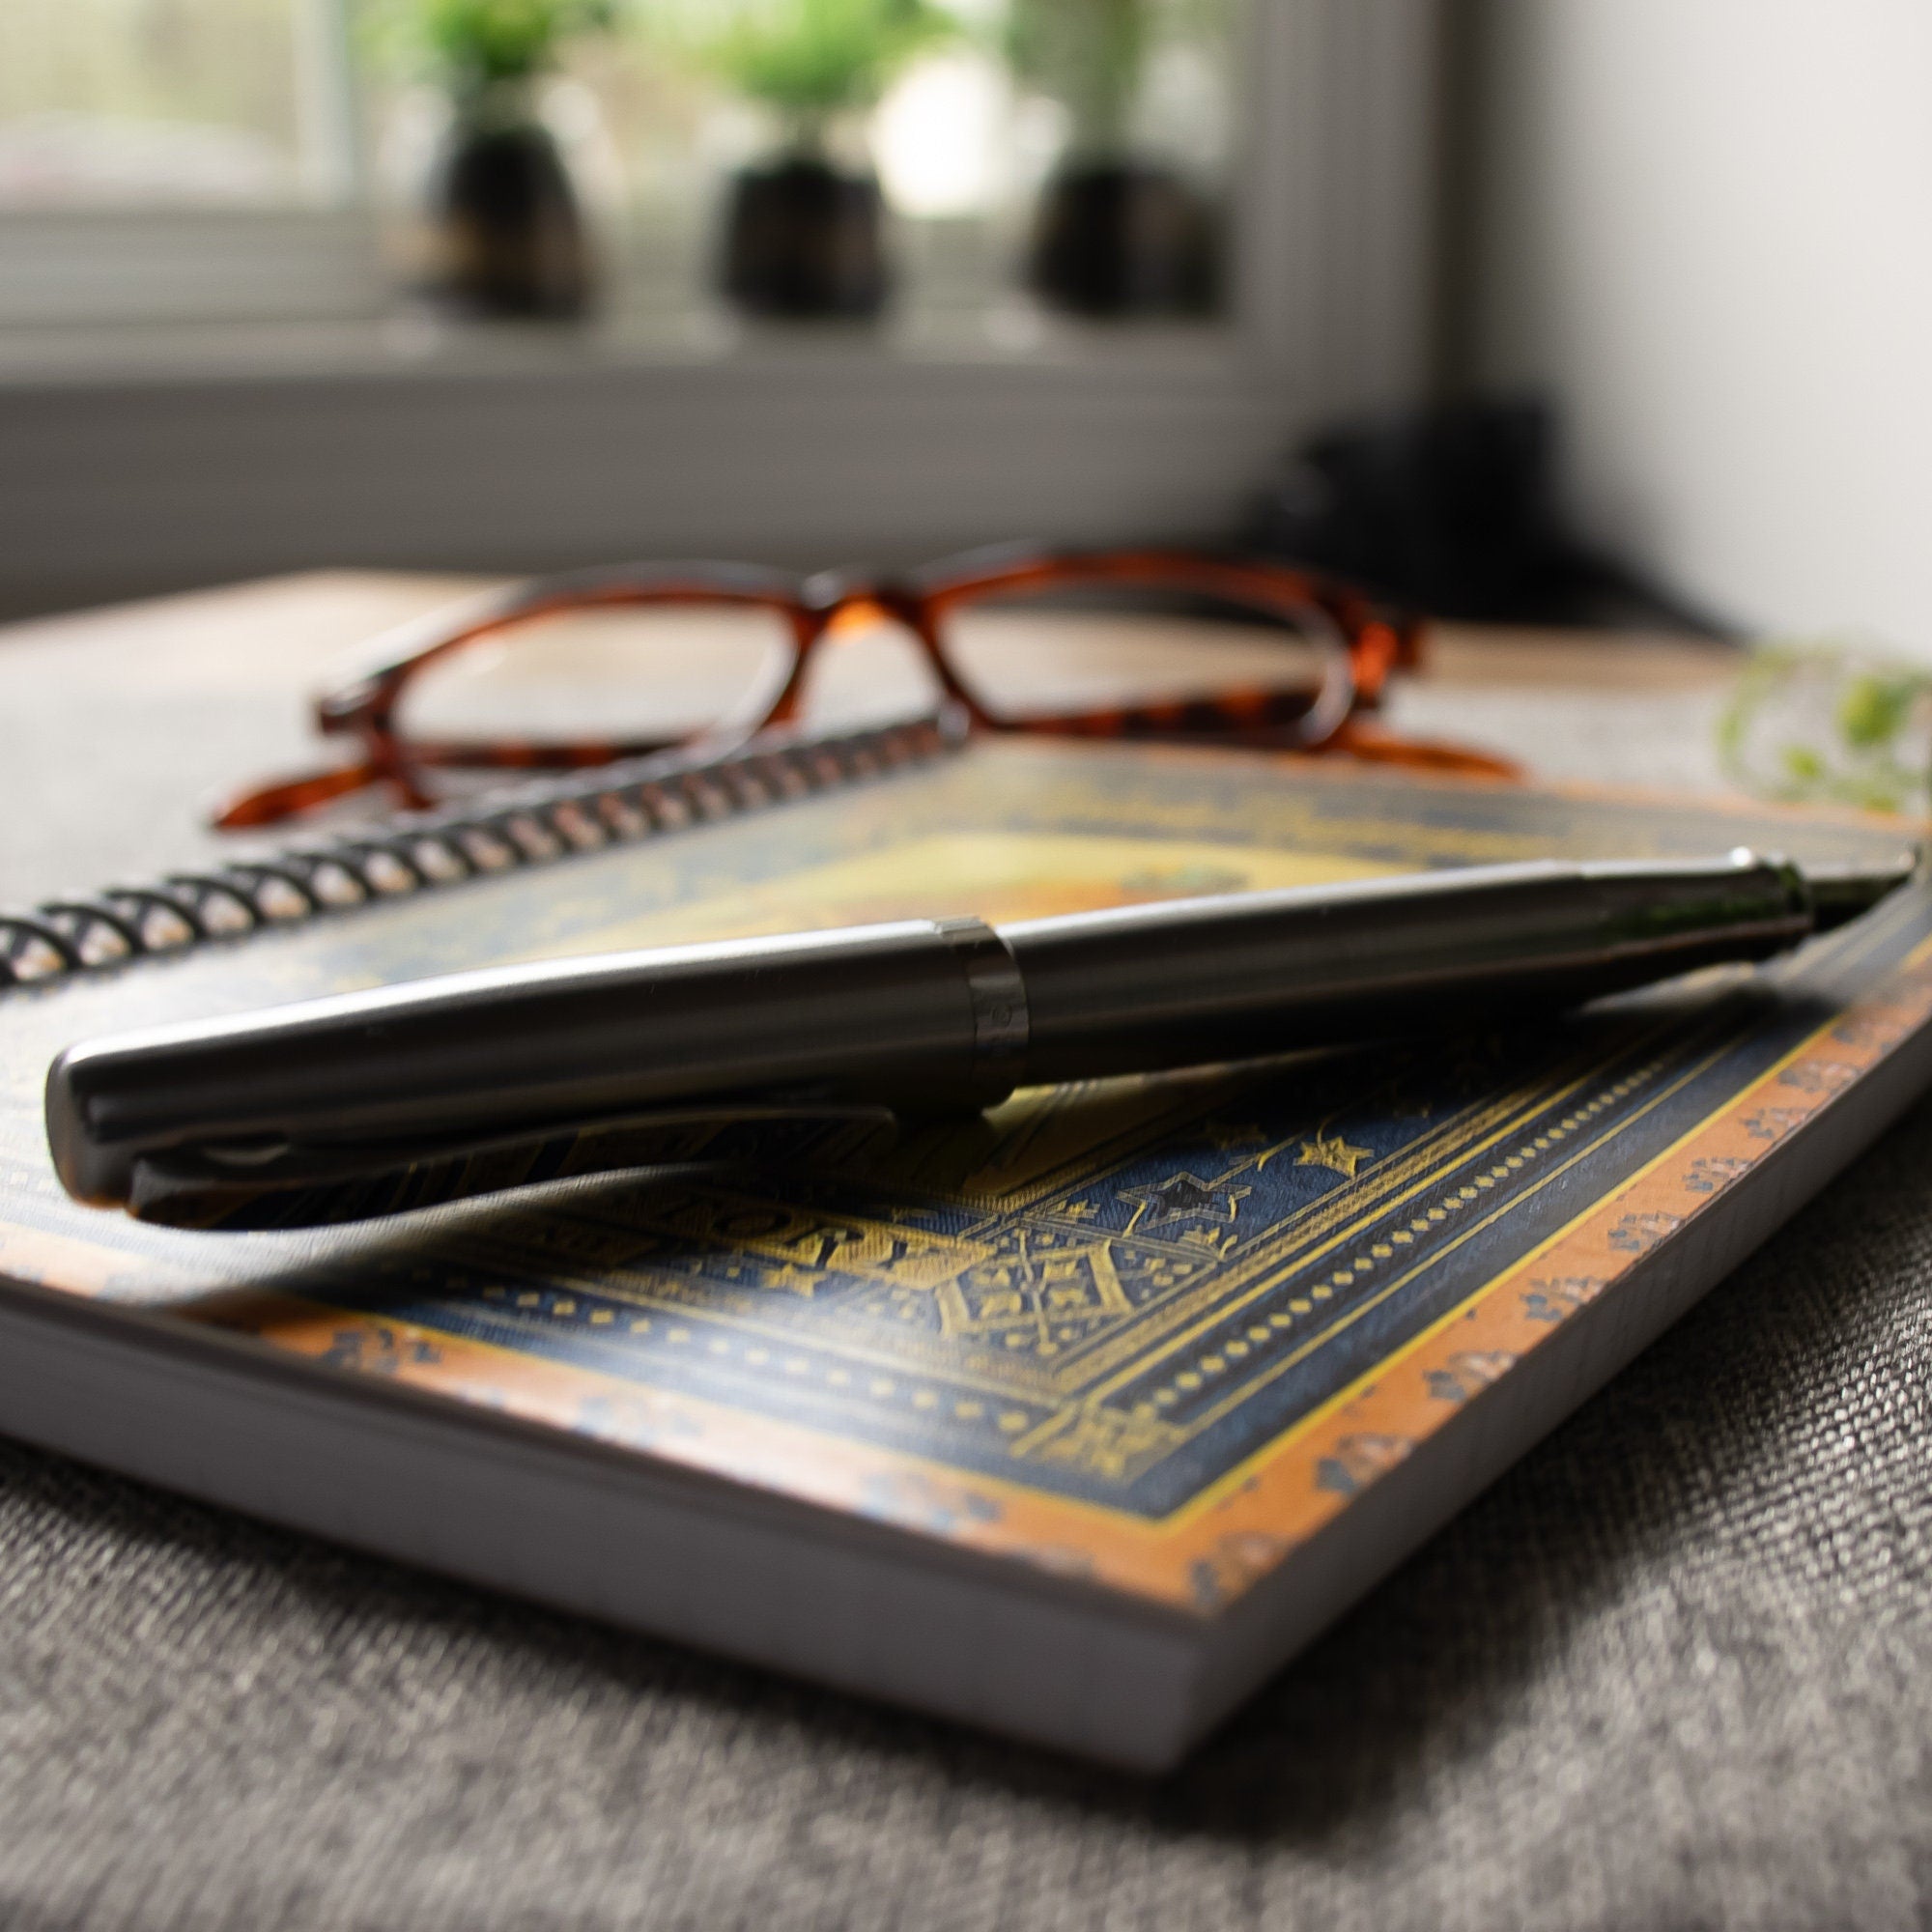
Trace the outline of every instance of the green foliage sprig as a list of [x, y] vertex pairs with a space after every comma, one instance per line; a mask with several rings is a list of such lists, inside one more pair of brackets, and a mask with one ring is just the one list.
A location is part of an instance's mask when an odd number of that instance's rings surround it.
[[1932, 670], [1860, 646], [1808, 641], [1766, 643], [1755, 649], [1718, 724], [1718, 745], [1725, 772], [1746, 790], [1781, 802], [1826, 801], [1875, 810], [1924, 812], [1932, 809]]

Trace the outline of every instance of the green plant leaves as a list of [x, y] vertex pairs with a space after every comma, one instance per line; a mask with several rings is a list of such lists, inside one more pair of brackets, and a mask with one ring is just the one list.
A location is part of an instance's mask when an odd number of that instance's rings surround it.
[[1932, 672], [1855, 643], [1808, 642], [1764, 644], [1754, 651], [1718, 725], [1719, 749], [1726, 774], [1743, 788], [1762, 797], [1784, 802], [1826, 801], [1870, 810], [1922, 812], [1932, 808]]
[[364, 37], [373, 46], [404, 64], [412, 56], [430, 61], [461, 93], [535, 76], [554, 65], [561, 43], [574, 35], [612, 28], [619, 18], [619, 0], [373, 0], [359, 9]]
[[698, 57], [741, 93], [810, 128], [839, 113], [869, 106], [911, 57], [957, 32], [955, 20], [927, 0], [740, 0], [704, 9], [717, 22], [696, 38]]

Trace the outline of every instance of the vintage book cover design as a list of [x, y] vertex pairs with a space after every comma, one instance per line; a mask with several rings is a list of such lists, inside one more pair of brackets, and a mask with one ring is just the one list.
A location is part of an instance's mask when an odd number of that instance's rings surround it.
[[738, 1144], [735, 1164], [700, 1172], [570, 1179], [570, 1149], [556, 1150], [547, 1190], [327, 1230], [178, 1233], [71, 1206], [57, 1188], [41, 1141], [41, 1080], [57, 1048], [85, 1035], [501, 960], [923, 913], [1009, 918], [1122, 901], [1540, 856], [1705, 855], [1743, 842], [1820, 860], [1892, 854], [1899, 832], [1870, 823], [1405, 778], [1226, 753], [984, 744], [922, 772], [297, 930], [0, 999], [0, 1274], [247, 1334], [334, 1374], [393, 1379], [1203, 1614], [1226, 1605], [1676, 1231], [1932, 1017], [1932, 901], [1919, 890], [1772, 969], [1718, 973], [1541, 1030], [1021, 1094], [988, 1117], [913, 1128], [885, 1149], [820, 1125]]

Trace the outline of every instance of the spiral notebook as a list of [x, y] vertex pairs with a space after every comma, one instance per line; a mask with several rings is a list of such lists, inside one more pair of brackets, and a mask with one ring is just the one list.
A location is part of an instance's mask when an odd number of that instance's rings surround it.
[[664, 760], [174, 881], [0, 919], [12, 984], [0, 997], [0, 1430], [135, 1476], [369, 1549], [855, 1691], [1142, 1770], [1171, 1765], [1253, 1688], [1734, 1264], [1932, 1081], [1932, 895], [1919, 888], [1770, 968], [1720, 970], [1525, 1030], [1024, 1093], [974, 1121], [911, 1126], [886, 1148], [804, 1126], [770, 1144], [694, 1142], [678, 1169], [585, 1176], [565, 1153], [520, 1192], [332, 1228], [175, 1231], [72, 1206], [54, 1182], [41, 1133], [41, 1081], [56, 1050], [85, 1036], [487, 963], [923, 913], [994, 917], [1539, 856], [1692, 856], [1749, 842], [1823, 863], [1892, 856], [1900, 831], [1875, 821], [1436, 780], [1254, 754], [960, 739], [933, 721], [835, 741], [772, 743], [699, 768]]

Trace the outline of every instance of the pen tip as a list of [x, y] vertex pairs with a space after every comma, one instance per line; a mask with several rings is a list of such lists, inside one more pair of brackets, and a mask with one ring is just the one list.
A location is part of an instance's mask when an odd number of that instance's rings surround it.
[[1919, 875], [1925, 860], [1922, 847], [1902, 851], [1894, 860], [1878, 864], [1805, 867], [1804, 870], [1814, 907], [1814, 931], [1824, 934], [1852, 922]]

